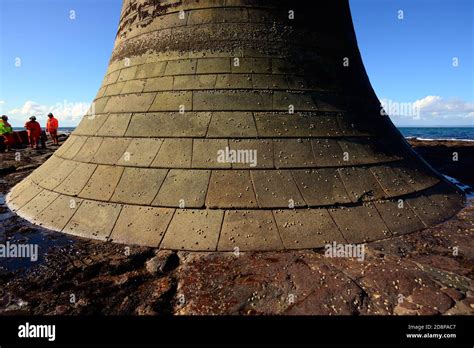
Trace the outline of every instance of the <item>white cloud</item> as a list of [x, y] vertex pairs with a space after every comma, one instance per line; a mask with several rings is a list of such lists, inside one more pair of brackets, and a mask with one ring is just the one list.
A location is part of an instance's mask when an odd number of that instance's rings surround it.
[[446, 99], [439, 96], [427, 96], [423, 98], [413, 102], [414, 106], [419, 109], [422, 117], [446, 118], [450, 118], [454, 117], [459, 118], [474, 118], [474, 103], [465, 101], [458, 99], [453, 98], [451, 99]]
[[405, 102], [388, 99], [381, 99], [382, 106], [386, 113], [393, 119], [418, 121], [442, 121], [443, 123], [452, 121], [464, 123], [469, 122], [474, 122], [474, 103], [464, 101], [458, 98], [453, 98], [447, 99], [440, 96], [434, 96], [430, 95], [423, 98], [409, 102]]
[[13, 109], [8, 112], [8, 114], [14, 116], [14, 118], [18, 120], [25, 119], [33, 115], [45, 119], [47, 114], [51, 112], [57, 118], [61, 121], [64, 121], [70, 123], [77, 123], [87, 111], [90, 107], [90, 103], [79, 102], [73, 103], [65, 101], [51, 105], [45, 105], [30, 100], [25, 102], [22, 106]]

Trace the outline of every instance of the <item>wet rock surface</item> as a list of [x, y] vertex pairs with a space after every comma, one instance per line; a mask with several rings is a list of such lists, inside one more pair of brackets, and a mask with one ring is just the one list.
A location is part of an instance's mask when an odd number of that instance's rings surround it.
[[410, 140], [410, 144], [415, 147], [416, 151], [435, 168], [444, 174], [455, 178], [461, 182], [474, 188], [474, 175], [471, 174], [474, 172], [474, 142], [442, 140], [430, 140], [430, 141], [414, 139]]
[[[474, 208], [471, 204], [449, 221], [423, 231], [367, 244], [363, 262], [353, 258], [327, 258], [322, 250], [311, 250], [275, 252], [205, 253], [178, 252], [92, 241], [51, 232], [30, 224], [10, 212], [0, 199], [0, 242], [35, 243], [39, 244], [39, 258], [36, 262], [7, 258], [0, 259], [0, 315], [17, 314], [122, 314], [145, 315], [198, 314], [238, 314], [253, 315], [266, 314], [339, 315], [390, 314], [400, 315], [474, 314]], [[0, 154], [0, 192], [4, 194], [50, 155], [52, 150], [31, 151], [21, 150], [21, 161], [14, 161], [14, 153]], [[452, 169], [447, 159], [445, 165]]]

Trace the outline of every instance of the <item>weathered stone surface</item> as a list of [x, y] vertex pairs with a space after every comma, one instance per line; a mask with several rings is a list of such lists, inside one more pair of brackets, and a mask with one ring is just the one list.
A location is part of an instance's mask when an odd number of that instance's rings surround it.
[[270, 90], [275, 89], [287, 89], [289, 88], [287, 80], [284, 75], [275, 75], [267, 74], [269, 75], [259, 74], [253, 74], [252, 77], [253, 89], [266, 89]]
[[124, 69], [120, 70], [120, 73], [117, 81], [123, 81], [130, 80], [134, 78], [137, 70], [137, 67], [135, 66], [131, 66], [133, 67], [125, 67]]
[[[274, 155], [273, 142], [272, 140], [258, 139], [238, 139], [234, 140], [229, 140], [229, 148], [238, 152], [241, 151], [245, 151], [246, 154], [252, 153], [256, 153], [256, 159], [255, 168], [274, 168]], [[232, 169], [252, 169], [252, 162], [236, 162], [232, 163]]]
[[[108, 240], [109, 236], [121, 210], [121, 205], [115, 204], [102, 203], [98, 202], [85, 200], [81, 204], [68, 223], [63, 230], [65, 232], [74, 235], [86, 237], [91, 237], [91, 234], [95, 239]], [[93, 215], [93, 219], [89, 218]]]
[[115, 202], [133, 204], [143, 204], [150, 205], [162, 184], [168, 172], [168, 169], [157, 169], [135, 168], [125, 168], [119, 182], [114, 191], [111, 201]]
[[99, 136], [115, 136], [120, 137], [124, 136], [131, 118], [131, 114], [127, 113], [123, 113], [121, 114], [109, 114], [106, 120], [96, 134]]
[[197, 113], [189, 112], [182, 114], [178, 112], [164, 112], [162, 113], [152, 113], [134, 114], [126, 133], [127, 136], [169, 137], [205, 137], [208, 126], [211, 117], [209, 113]]
[[404, 200], [400, 199], [395, 201], [387, 200], [380, 202], [375, 202], [375, 205], [380, 215], [391, 232], [394, 235], [407, 233], [422, 229], [424, 228], [424, 224]]
[[103, 139], [102, 137], [88, 137], [83, 144], [79, 151], [73, 157], [75, 161], [84, 162], [89, 162], [100, 147], [101, 143], [102, 143]]
[[168, 61], [168, 63], [165, 70], [165, 75], [185, 75], [192, 74], [196, 73], [197, 59], [187, 59], [185, 60], [180, 60]]
[[190, 168], [191, 164], [193, 144], [193, 139], [176, 139], [166, 138], [163, 142], [156, 156], [151, 165], [152, 167], [169, 168]]
[[54, 201], [59, 195], [57, 193], [45, 190], [37, 195], [21, 208], [17, 213], [17, 214], [26, 218], [33, 219], [38, 215]]
[[[78, 135], [95, 135], [97, 132], [108, 118], [108, 115], [104, 114], [92, 116], [84, 116], [78, 126], [75, 128], [74, 133]], [[61, 156], [62, 152], [66, 150], [69, 147], [64, 145], [72, 142], [76, 137], [72, 136], [56, 151], [56, 155]]]
[[335, 116], [321, 116], [315, 113], [308, 113], [301, 114], [297, 113], [293, 114], [283, 113], [259, 113], [255, 113], [255, 121], [257, 125], [259, 136], [266, 137], [297, 137], [295, 138], [308, 137], [324, 136], [333, 137], [338, 136], [340, 133]]
[[151, 139], [143, 138], [139, 138], [137, 139], [132, 139], [130, 143], [124, 153], [122, 157], [117, 161], [117, 165], [129, 166], [148, 167], [156, 156], [163, 142], [163, 139], [149, 138]]
[[196, 74], [219, 73], [230, 73], [231, 69], [231, 58], [209, 58], [207, 59], [198, 59], [197, 68]]
[[187, 170], [171, 169], [168, 173], [152, 205], [169, 207], [192, 208], [199, 208], [204, 206], [205, 199], [210, 175], [210, 171], [206, 170]]
[[[174, 215], [171, 234], [167, 232], [163, 240], [171, 247], [183, 250], [233, 250], [235, 242], [219, 238], [225, 232], [246, 250], [320, 248], [329, 240], [361, 243], [408, 233], [447, 220], [463, 207], [463, 196], [430, 167], [416, 156], [388, 118], [380, 116], [380, 103], [371, 87], [360, 58], [347, 0], [327, 6], [314, 1], [315, 11], [299, 1], [291, 5], [296, 18], [288, 18], [288, 3], [238, 0], [127, 1], [123, 6], [110, 62], [96, 97], [75, 131], [54, 155], [8, 196], [8, 204], [33, 222], [51, 224], [49, 205], [81, 197], [103, 213], [99, 220], [83, 203], [71, 219], [84, 226], [65, 229], [87, 237], [106, 239], [114, 225], [104, 219], [117, 220], [116, 208], [125, 212], [118, 223], [123, 225], [133, 212], [143, 216], [143, 234], [118, 225], [115, 241], [160, 247], [167, 217], [157, 217], [157, 231], [152, 226], [156, 209], [166, 209]], [[318, 300], [314, 294], [307, 294], [307, 300], [286, 309], [290, 313], [298, 313]], [[424, 310], [434, 313], [436, 308], [397, 305], [397, 312]], [[207, 216], [214, 216], [212, 229], [194, 230], [193, 222], [207, 226]], [[35, 163], [13, 164], [9, 166], [20, 174]], [[148, 303], [136, 310], [142, 313], [153, 313], [153, 305]], [[354, 310], [354, 306], [333, 302], [346, 311]], [[350, 68], [341, 64], [342, 57], [350, 57]], [[61, 229], [69, 222], [61, 220], [52, 228]], [[193, 215], [173, 212], [193, 208]], [[133, 300], [124, 300], [124, 307], [133, 306]], [[65, 208], [62, 216], [71, 218], [70, 211]], [[65, 309], [59, 306], [51, 311], [63, 313]], [[462, 174], [462, 179], [471, 180], [470, 175]], [[443, 157], [451, 155], [440, 148]], [[137, 207], [122, 209], [122, 205]], [[329, 296], [329, 291], [317, 295]], [[165, 281], [160, 287], [169, 288]]]
[[219, 154], [221, 153], [224, 154], [229, 146], [228, 139], [195, 139], [193, 142], [192, 167], [195, 168], [231, 168], [232, 163], [224, 156]]
[[162, 77], [148, 78], [145, 83], [144, 90], [144, 92], [165, 91], [169, 91], [173, 89], [173, 77], [167, 76]]
[[41, 181], [35, 181], [42, 187], [46, 189], [53, 190], [59, 185], [74, 171], [75, 171], [79, 163], [71, 161], [65, 160], [61, 161], [54, 172], [50, 171]]
[[251, 250], [256, 248], [260, 250], [276, 250], [283, 249], [283, 244], [279, 235], [278, 230], [271, 211], [257, 210], [228, 210], [225, 215], [218, 247], [218, 251], [242, 251]]
[[367, 168], [359, 167], [351, 167], [347, 168], [341, 168], [337, 170], [343, 182], [350, 199], [355, 203], [370, 200], [378, 199], [386, 197], [387, 195], [382, 188], [372, 173], [372, 171]]
[[442, 212], [443, 218], [445, 219], [452, 216], [464, 206], [465, 199], [464, 199], [463, 195], [459, 190], [453, 191], [449, 185], [445, 180], [434, 186], [429, 189], [424, 191], [424, 193], [430, 200], [435, 205], [439, 207]]
[[258, 208], [256, 197], [253, 188], [252, 182], [249, 171], [241, 171], [213, 170], [211, 176], [206, 201], [206, 206], [209, 208]]
[[106, 113], [105, 109], [106, 109], [108, 101], [109, 101], [110, 97], [103, 97], [94, 100], [90, 108], [87, 112], [86, 115], [92, 117], [96, 115]]
[[145, 88], [146, 81], [147, 80], [144, 79], [140, 80], [132, 80], [126, 81], [121, 91], [121, 93], [126, 94], [135, 93], [139, 93], [143, 92]]
[[[30, 224], [14, 214], [7, 218], [8, 210], [0, 201], [0, 228], [8, 240], [22, 239], [22, 243], [38, 243], [40, 259], [23, 270], [14, 268], [16, 260], [1, 258], [3, 277], [0, 311], [3, 315], [32, 315], [71, 314], [88, 315], [92, 312], [107, 315], [168, 315], [172, 314], [199, 315], [285, 315], [289, 314], [304, 315], [473, 315], [474, 287], [471, 275], [474, 253], [474, 207], [470, 203], [454, 217], [443, 223], [420, 231], [365, 244], [364, 260], [352, 257], [328, 257], [323, 249], [272, 251], [262, 252], [231, 250], [227, 252], [177, 252], [140, 247], [137, 241], [150, 237], [147, 245], [157, 245], [161, 228], [170, 215], [161, 215], [163, 219], [150, 214], [145, 217], [133, 210], [141, 207], [133, 206], [125, 223], [118, 223], [114, 226], [123, 226], [124, 237], [132, 237], [129, 245], [99, 242], [51, 232]], [[81, 203], [80, 199], [61, 195], [40, 214], [38, 223], [50, 229], [61, 230]], [[29, 172], [37, 161], [44, 161], [44, 154], [21, 148], [22, 159], [31, 165], [19, 172], [1, 173], [0, 191], [4, 193]], [[7, 199], [29, 189], [29, 178], [13, 188]], [[0, 154], [0, 164], [6, 163], [16, 154], [10, 152]], [[80, 294], [75, 304], [69, 302], [71, 293]], [[458, 166], [447, 157], [445, 165]], [[437, 145], [430, 145], [434, 154], [438, 153]], [[278, 219], [276, 210], [274, 215], [278, 226]], [[459, 168], [460, 174], [467, 168]], [[293, 221], [303, 221], [297, 217]]]
[[6, 196], [6, 200], [10, 202], [14, 200], [16, 198], [25, 190], [31, 187], [31, 185], [35, 184], [31, 177], [28, 178], [22, 181], [12, 188], [10, 191]]
[[[214, 210], [202, 210], [188, 209], [186, 210], [178, 209], [175, 213], [163, 239], [161, 248], [178, 250], [182, 249], [186, 250], [205, 251], [209, 251], [216, 250], [222, 219], [224, 215], [222, 211]], [[182, 228], [184, 226], [190, 226], [188, 230]]]
[[157, 92], [153, 104], [148, 108], [140, 111], [144, 112], [149, 111], [168, 111], [173, 112], [186, 111], [197, 110], [192, 107], [193, 103], [193, 97], [192, 92], [186, 91], [182, 91], [178, 92]]
[[[94, 139], [91, 141], [100, 140], [102, 139], [100, 138], [91, 138], [80, 136], [76, 136], [78, 137], [74, 137], [74, 142], [63, 152], [58, 153], [58, 157], [59, 155], [64, 158], [69, 159], [73, 159], [82, 148], [88, 139]], [[90, 150], [86, 148], [87, 152], [91, 151]], [[98, 146], [98, 144], [95, 145]]]
[[145, 112], [149, 110], [152, 104], [155, 99], [155, 93], [133, 93], [127, 94], [114, 96], [110, 97], [104, 109], [104, 112], [141, 112]]
[[406, 198], [406, 202], [410, 207], [426, 226], [436, 224], [442, 221], [445, 217], [441, 213], [441, 209], [437, 206], [432, 203], [428, 198], [423, 195], [416, 195], [418, 196]]
[[326, 209], [296, 209], [294, 210], [276, 210], [274, 214], [281, 237], [283, 243], [286, 249], [299, 249], [321, 247], [334, 242], [341, 243], [345, 242], [341, 233]]
[[222, 113], [213, 113], [207, 134], [207, 137], [216, 138], [236, 138], [255, 137], [257, 136], [257, 132], [252, 112], [229, 112], [225, 113], [221, 112]]
[[283, 110], [288, 111], [291, 107], [295, 111], [313, 111], [317, 110], [316, 106], [310, 94], [296, 93], [292, 93], [280, 91], [275, 91], [273, 94], [273, 110]]
[[120, 167], [107, 166], [99, 165], [96, 169], [83, 189], [79, 194], [80, 198], [88, 198], [96, 200], [106, 201], [110, 200], [119, 181], [122, 175], [124, 168]]
[[137, 68], [136, 77], [137, 78], [148, 78], [158, 76], [162, 76], [164, 73], [166, 66], [167, 62], [156, 62], [152, 63], [149, 63], [141, 65]]
[[190, 75], [174, 76], [173, 81], [173, 90], [185, 90], [206, 89], [213, 89], [216, 83], [216, 80], [219, 75], [211, 74], [213, 75]]
[[393, 170], [390, 166], [384, 165], [380, 165], [369, 168], [386, 193], [393, 197], [402, 195], [413, 192], [413, 190], [408, 182], [398, 173]]
[[62, 231], [73, 215], [77, 210], [82, 203], [82, 199], [77, 198], [63, 195], [59, 195], [57, 198], [40, 213], [38, 214], [37, 218], [32, 221], [46, 228], [58, 231]]
[[339, 229], [346, 240], [350, 243], [362, 243], [375, 240], [387, 238], [391, 236], [389, 229], [381, 218], [374, 206], [367, 205], [365, 206], [360, 206], [347, 208], [329, 209], [329, 211]]
[[125, 84], [125, 82], [116, 82], [118, 83], [111, 84], [106, 87], [104, 94], [104, 96], [112, 96], [119, 95]]
[[310, 170], [303, 169], [297, 170], [292, 170], [292, 174], [305, 202], [310, 206], [316, 206], [333, 205], [337, 203], [349, 203], [350, 200], [346, 191], [343, 183], [337, 171], [332, 168], [322, 168], [324, 169]]
[[51, 177], [51, 172], [55, 169], [62, 165], [62, 160], [56, 156], [52, 155], [44, 164], [44, 165], [39, 167], [34, 170], [30, 178], [32, 182], [39, 185], [41, 182], [46, 181]]
[[233, 62], [232, 67], [232, 73], [267, 73], [271, 72], [272, 67], [270, 59], [266, 58], [239, 58], [238, 65]]
[[113, 165], [117, 163], [123, 156], [131, 141], [131, 139], [127, 138], [104, 138], [99, 148], [90, 160], [92, 163]]
[[268, 110], [272, 110], [272, 95], [270, 94], [256, 91], [243, 91], [238, 93], [235, 91], [193, 91], [193, 111], [237, 111]]
[[252, 80], [251, 75], [247, 74], [219, 74], [216, 79], [215, 86], [216, 89], [233, 89], [237, 88], [242, 89], [252, 89]]
[[341, 166], [346, 165], [343, 161], [343, 152], [338, 143], [335, 139], [317, 139], [311, 140], [316, 166], [320, 167], [326, 167]]
[[440, 182], [440, 178], [435, 175], [415, 166], [411, 163], [407, 162], [401, 162], [393, 166], [392, 169], [397, 172], [400, 172], [400, 174], [404, 179], [413, 189], [417, 191], [425, 189], [433, 186]]
[[278, 168], [302, 168], [313, 167], [315, 164], [311, 142], [307, 139], [274, 139], [275, 166]]
[[54, 190], [57, 192], [72, 196], [78, 195], [82, 190], [98, 166], [94, 164], [82, 163], [78, 163], [74, 171], [58, 186]]
[[274, 171], [261, 170], [257, 171], [251, 171], [251, 175], [253, 181], [257, 199], [259, 206], [265, 208], [289, 208], [298, 207], [306, 204], [305, 203], [292, 176], [290, 171]]
[[158, 247], [169, 224], [174, 213], [174, 209], [166, 208], [159, 208], [124, 205], [111, 234], [110, 239], [114, 241], [126, 244], [134, 244]]
[[24, 189], [22, 189], [21, 193], [15, 196], [10, 196], [9, 203], [12, 210], [13, 211], [17, 211], [27, 204], [29, 202], [35, 197], [43, 191], [43, 189], [39, 186], [31, 182], [28, 182], [28, 183]]

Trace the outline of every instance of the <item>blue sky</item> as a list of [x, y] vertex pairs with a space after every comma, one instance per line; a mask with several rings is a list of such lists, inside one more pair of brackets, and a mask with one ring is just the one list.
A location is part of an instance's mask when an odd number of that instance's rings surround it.
[[[378, 96], [386, 104], [393, 121], [398, 125], [474, 125], [474, 0], [351, 0], [350, 4], [359, 45], [369, 77]], [[0, 112], [8, 114], [14, 126], [21, 126], [27, 116], [33, 113], [45, 114], [49, 110], [60, 110], [61, 126], [75, 125], [97, 92], [106, 69], [111, 52], [118, 22], [121, 4], [121, 0], [0, 0]], [[459, 66], [453, 67], [453, 58], [458, 58]], [[404, 19], [398, 19], [400, 9]], [[75, 18], [70, 18], [73, 10]]]

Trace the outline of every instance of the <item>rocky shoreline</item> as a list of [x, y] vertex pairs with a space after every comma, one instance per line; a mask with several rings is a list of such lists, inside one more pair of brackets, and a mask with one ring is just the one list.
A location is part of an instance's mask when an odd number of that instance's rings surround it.
[[[0, 259], [0, 315], [21, 314], [120, 314], [143, 315], [200, 314], [303, 314], [340, 315], [474, 314], [474, 207], [470, 204], [452, 219], [432, 228], [419, 232], [367, 244], [364, 262], [349, 258], [327, 258], [322, 250], [307, 250], [288, 252], [195, 253], [154, 250], [150, 248], [120, 245], [87, 240], [48, 231], [24, 221], [8, 210], [2, 198], [7, 191], [49, 157], [55, 148], [37, 151], [22, 149], [20, 161], [15, 161], [14, 153], [0, 154], [0, 242], [39, 243], [40, 254], [37, 262], [31, 262], [14, 259]], [[432, 165], [443, 173], [474, 188], [474, 142], [409, 140], [415, 149]], [[458, 161], [452, 161], [454, 151], [458, 154]]]

